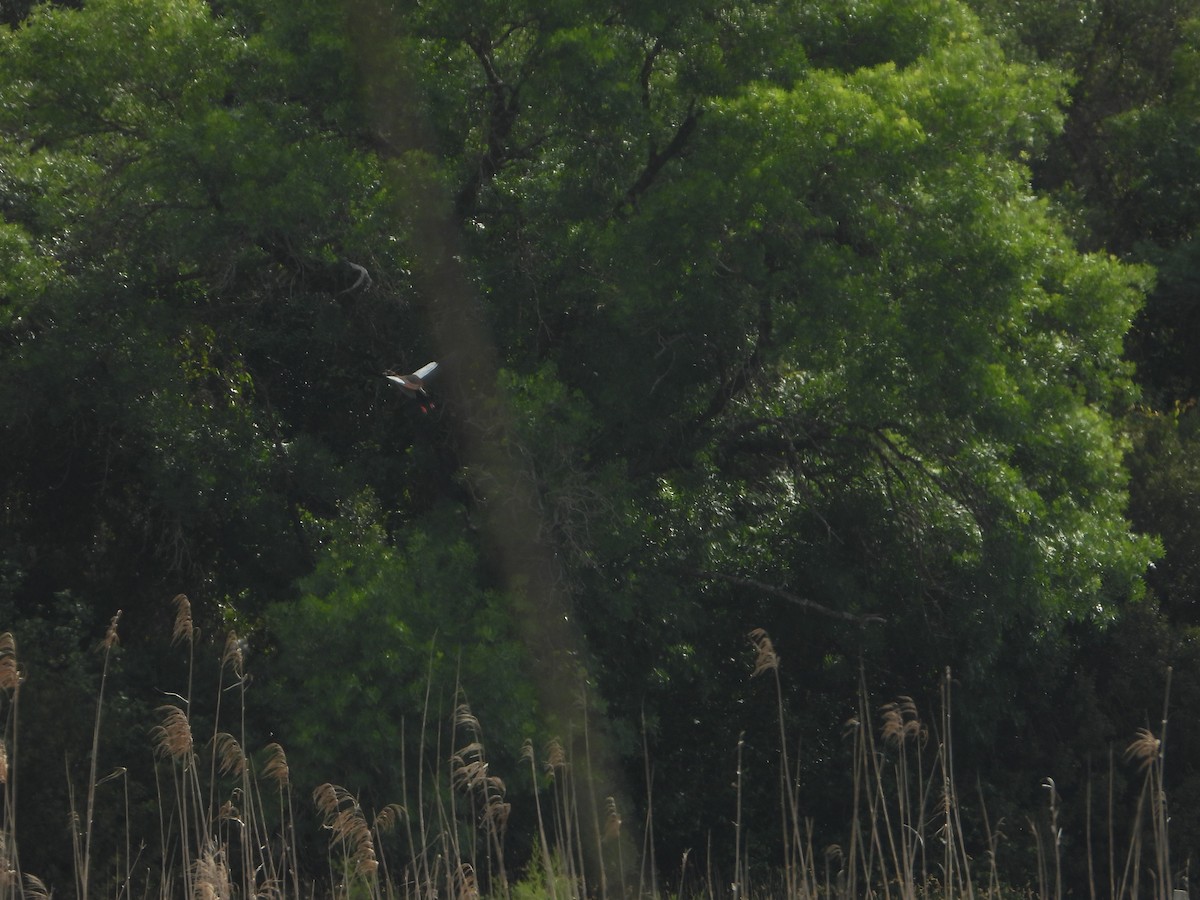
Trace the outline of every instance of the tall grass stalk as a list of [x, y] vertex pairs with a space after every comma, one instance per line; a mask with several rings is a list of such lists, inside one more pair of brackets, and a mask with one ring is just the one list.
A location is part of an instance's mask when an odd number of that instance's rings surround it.
[[[431, 677], [426, 688], [415, 781], [401, 761], [402, 802], [369, 810], [350, 789], [329, 781], [314, 790], [310, 812], [327, 831], [326, 884], [311, 872], [321, 861], [300, 856], [293, 778], [283, 747], [275, 742], [252, 753], [241, 643], [230, 634], [223, 652], [189, 639], [186, 691], [159, 709], [152, 735], [160, 809], [157, 857], [135, 868], [130, 821], [130, 771], [122, 766], [98, 778], [106, 695], [112, 679], [107, 662], [101, 667], [86, 798], [73, 835], [75, 889], [81, 898], [105, 891], [118, 900], [152, 897], [167, 898], [305, 900], [328, 897], [338, 900], [570, 900], [625, 896], [633, 881], [623, 854], [622, 812], [612, 794], [602, 795], [585, 722], [575, 742], [549, 741], [541, 764], [528, 740], [520, 764], [529, 766], [537, 834], [531, 842], [536, 863], [522, 875], [513, 868], [507, 793], [485, 750], [481, 721], [456, 691], [452, 711], [435, 711]], [[1020, 895], [1057, 900], [1067, 895], [1063, 802], [1052, 779], [1046, 779], [1048, 806], [1030, 826], [1038, 856], [1037, 885], [1005, 885], [998, 862], [1004, 821], [991, 823], [978, 781], [983, 841], [968, 845], [954, 771], [951, 673], [940, 682], [941, 713], [927, 729], [911, 696], [874, 706], [861, 673], [854, 718], [847, 724], [850, 816], [836, 843], [816, 847], [816, 828], [804, 815], [800, 786], [803, 757], [787, 734], [785, 675], [768, 635], [754, 632], [755, 673], [771, 680], [779, 749], [766, 776], [746, 764], [750, 745], [739, 735], [733, 783], [719, 788], [733, 807], [733, 821], [714, 822], [704, 862], [685, 852], [678, 864], [678, 898], [818, 900], [970, 900], [977, 894], [993, 900]], [[1170, 900], [1173, 887], [1164, 768], [1171, 675], [1156, 733], [1141, 728], [1124, 756], [1144, 774], [1121, 872], [1112, 840], [1117, 807], [1113, 756], [1109, 768], [1109, 893], [1111, 900], [1144, 896]], [[8, 699], [0, 757], [3, 808], [0, 899], [49, 900], [50, 890], [18, 863], [15, 806], [17, 712], [21, 680], [12, 635], [0, 635], [0, 700]], [[655, 771], [642, 728], [646, 810], [637, 900], [663, 898], [654, 854]], [[198, 663], [209, 648], [219, 666], [211, 740], [193, 743], [193, 708], [200, 710], [203, 695], [191, 697]], [[111, 861], [99, 859], [93, 832], [116, 834], [121, 812], [106, 820], [98, 789], [120, 778], [124, 792], [125, 837]], [[765, 789], [778, 791], [776, 810], [765, 824], [747, 820], [746, 798]], [[1084, 834], [1090, 895], [1097, 895], [1090, 820]], [[765, 853], [753, 844], [763, 833], [780, 854], [760, 869]], [[613, 841], [620, 885], [602, 870], [614, 862]], [[712, 837], [726, 852], [715, 861]], [[732, 830], [732, 878], [726, 868]], [[1093, 812], [1090, 777], [1085, 812]], [[115, 649], [115, 621], [106, 640]]]
[[1085, 832], [1086, 861], [1089, 895], [1089, 900], [1096, 900], [1097, 894], [1095, 878], [1095, 870], [1092, 833], [1093, 799], [1093, 782], [1091, 768], [1091, 760], [1088, 759], [1087, 778], [1085, 792], [1085, 816], [1084, 820]]
[[[467, 795], [472, 822], [478, 822], [483, 833], [485, 869], [499, 886], [500, 896], [507, 900], [509, 893], [509, 883], [504, 854], [505, 834], [511, 806], [505, 799], [506, 788], [502, 779], [491, 772], [483, 743], [481, 725], [464, 700], [458, 705], [455, 715], [455, 728], [464, 730], [470, 740], [452, 756], [452, 778], [455, 785]], [[472, 871], [477, 874], [481, 869], [475, 841], [476, 829], [471, 829], [471, 851], [469, 860]]]
[[109, 663], [112, 651], [119, 641], [117, 628], [121, 613], [120, 609], [112, 618], [101, 646], [104, 654], [93, 731], [87, 790], [87, 797], [85, 817], [85, 830], [82, 851], [76, 846], [79, 900], [88, 900], [89, 892], [89, 878], [91, 862], [91, 849], [95, 802], [95, 791], [97, 784], [97, 766], [102, 718], [104, 691], [107, 679]]
[[944, 838], [946, 846], [947, 870], [946, 883], [953, 888], [956, 883], [963, 896], [971, 899], [974, 893], [970, 869], [970, 859], [964, 845], [960, 806], [957, 800], [953, 758], [952, 697], [952, 686], [951, 671], [948, 666], [944, 671], [942, 698], [943, 739], [944, 745], [941, 766], [944, 778], [944, 806], [946, 817]]
[[1114, 834], [1115, 812], [1115, 775], [1113, 750], [1110, 745], [1108, 755], [1108, 802], [1107, 806], [1108, 844], [1109, 898], [1117, 898], [1116, 865], [1116, 844]]
[[1001, 894], [1001, 886], [998, 868], [998, 849], [1002, 836], [1000, 829], [1002, 822], [998, 822], [994, 830], [988, 816], [986, 803], [983, 795], [982, 786], [978, 781], [976, 785], [980, 800], [980, 807], [987, 847], [988, 869], [988, 882], [985, 896], [990, 899], [999, 898]]
[[[605, 830], [600, 824], [598, 798], [596, 792], [596, 774], [593, 768], [588, 713], [589, 704], [585, 682], [581, 685], [580, 708], [582, 723], [582, 736], [585, 767], [584, 774], [587, 790], [587, 798], [590, 815], [595, 858], [595, 867], [599, 881], [599, 895], [602, 900], [608, 900], [608, 886], [604, 845]], [[619, 873], [619, 877], [623, 877], [623, 873]]]
[[735, 779], [736, 789], [736, 802], [734, 854], [734, 878], [732, 886], [733, 900], [739, 900], [745, 894], [747, 878], [746, 873], [746, 864], [743, 854], [742, 831], [743, 752], [744, 748], [744, 731], [739, 736], [737, 744]]
[[0, 788], [3, 794], [2, 819], [0, 823], [0, 870], [5, 876], [0, 882], [0, 895], [6, 900], [11, 900], [20, 894], [22, 875], [16, 839], [17, 821], [17, 777], [19, 704], [22, 673], [18, 662], [16, 641], [11, 632], [0, 633], [0, 696], [7, 696], [3, 728], [0, 732]]
[[[642, 864], [639, 868], [639, 879], [638, 896], [642, 897], [645, 884], [649, 883], [651, 896], [657, 896], [657, 871], [655, 854], [653, 806], [654, 786], [654, 771], [650, 756], [644, 710], [641, 719], [642, 755], [646, 794], [646, 805], [645, 824], [643, 832]], [[643, 874], [648, 867], [649, 877], [644, 879]]]
[[782, 685], [779, 672], [779, 657], [769, 636], [764, 629], [756, 628], [750, 632], [749, 637], [755, 648], [756, 658], [752, 678], [770, 672], [775, 690], [776, 714], [779, 734], [780, 768], [779, 776], [781, 801], [780, 805], [782, 861], [786, 896], [790, 898], [811, 894], [813, 889], [806, 876], [807, 870], [804, 859], [804, 843], [799, 812], [798, 783], [794, 782], [789, 755]]
[[522, 759], [529, 763], [531, 779], [538, 831], [541, 870], [543, 874], [546, 892], [550, 900], [557, 900], [555, 871], [549, 843], [546, 832], [538, 784], [539, 779], [533, 745], [531, 739], [526, 739], [522, 748]]
[[1171, 900], [1173, 893], [1173, 878], [1170, 866], [1168, 818], [1164, 765], [1172, 670], [1167, 667], [1162, 714], [1159, 724], [1159, 734], [1155, 735], [1149, 728], [1139, 729], [1134, 739], [1128, 746], [1125, 753], [1126, 759], [1136, 763], [1144, 774], [1142, 788], [1139, 794], [1131, 838], [1120, 888], [1120, 896], [1137, 897], [1143, 868], [1142, 857], [1145, 850], [1145, 821], [1148, 809], [1150, 838], [1153, 846], [1152, 866], [1149, 871], [1153, 879], [1151, 893], [1158, 900]]

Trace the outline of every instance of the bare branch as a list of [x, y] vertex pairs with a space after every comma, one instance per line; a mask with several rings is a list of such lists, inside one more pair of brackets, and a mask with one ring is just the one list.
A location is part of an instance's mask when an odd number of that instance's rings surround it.
[[642, 195], [650, 188], [665, 165], [673, 158], [679, 156], [698, 123], [701, 113], [696, 111], [694, 102], [667, 146], [661, 151], [652, 151], [646, 165], [635, 182], [627, 191], [624, 199], [627, 206], [635, 206]]
[[828, 617], [863, 625], [886, 622], [886, 618], [877, 614], [857, 614], [831, 609], [814, 601], [799, 596], [784, 588], [749, 578], [706, 570], [690, 569], [691, 574], [701, 579], [722, 581], [742, 587], [758, 590]]
[[642, 104], [645, 109], [649, 109], [651, 105], [650, 90], [650, 80], [655, 61], [664, 48], [662, 41], [658, 38], [646, 56], [638, 78], [642, 88]]

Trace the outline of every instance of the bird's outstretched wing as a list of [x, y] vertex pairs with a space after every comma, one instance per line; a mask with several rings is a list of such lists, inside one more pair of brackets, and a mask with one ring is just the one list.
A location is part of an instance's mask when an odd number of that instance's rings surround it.
[[403, 376], [392, 373], [384, 373], [384, 377], [398, 386], [407, 390], [413, 387], [405, 380], [411, 376]]
[[431, 362], [410, 374], [397, 374], [391, 371], [383, 373], [385, 377], [411, 395], [420, 393], [424, 393], [425, 384], [437, 373], [440, 365], [436, 362]]
[[413, 376], [422, 381], [427, 381], [435, 376], [439, 368], [439, 364], [435, 361], [426, 364], [414, 372]]

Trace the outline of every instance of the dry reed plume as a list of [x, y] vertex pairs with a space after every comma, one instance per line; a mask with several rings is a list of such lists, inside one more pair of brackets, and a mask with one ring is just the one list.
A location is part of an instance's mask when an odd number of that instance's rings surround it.
[[163, 705], [158, 710], [163, 716], [163, 722], [152, 730], [156, 751], [161, 755], [177, 761], [187, 761], [193, 750], [193, 737], [190, 723], [184, 710], [174, 705]]
[[[736, 899], [835, 900], [872, 896], [895, 900], [969, 900], [1011, 896], [998, 875], [1000, 828], [992, 828], [983, 811], [986, 843], [971, 848], [955, 786], [951, 747], [949, 676], [943, 686], [941, 717], [927, 726], [909, 695], [875, 707], [862, 687], [857, 712], [848, 724], [853, 817], [839, 843], [815, 848], [814, 827], [802, 811], [797, 745], [788, 740], [780, 654], [768, 632], [756, 628], [748, 634], [753, 652], [753, 691], [772, 690], [778, 718], [778, 745], [770, 751], [771, 769], [758, 766], [751, 741], [738, 742], [730, 801], [734, 859], [732, 872], [720, 874], [710, 848], [707, 869], [684, 856], [679, 868], [679, 897], [716, 897], [718, 883], [732, 888]], [[405, 778], [404, 803], [391, 803], [369, 816], [350, 790], [327, 781], [312, 792], [315, 809], [329, 836], [329, 889], [335, 900], [479, 900], [558, 900], [660, 898], [652, 848], [652, 771], [646, 750], [647, 783], [641, 871], [636, 885], [605, 872], [605, 853], [625, 871], [620, 855], [631, 826], [614, 796], [594, 790], [585, 733], [548, 741], [540, 765], [530, 739], [521, 747], [537, 823], [533, 861], [522, 879], [510, 883], [505, 860], [512, 807], [504, 780], [491, 768], [478, 716], [461, 701], [446, 724], [451, 740], [428, 766], [423, 755], [413, 802]], [[247, 681], [242, 641], [230, 633], [219, 656], [218, 689], [211, 739], [196, 745], [190, 690], [179, 702], [161, 706], [150, 738], [157, 771], [170, 770], [169, 796], [160, 796], [160, 897], [184, 896], [191, 900], [311, 900], [318, 895], [315, 883], [306, 883], [292, 816], [293, 771], [280, 743], [248, 755], [244, 706], [234, 714], [242, 730], [221, 725], [221, 695], [239, 696]], [[1111, 864], [1109, 896], [1133, 899], [1150, 891], [1155, 898], [1170, 898], [1171, 874], [1164, 769], [1166, 702], [1160, 727], [1139, 729], [1123, 755], [1145, 777], [1123, 869]], [[0, 791], [4, 797], [4, 827], [0, 829], [0, 900], [50, 900], [51, 890], [21, 867], [16, 848], [13, 795], [17, 752], [14, 706], [23, 679], [12, 634], [0, 636], [0, 692], [13, 698], [0, 747]], [[1038, 857], [1037, 886], [1025, 892], [1042, 900], [1065, 896], [1061, 858], [1064, 803], [1052, 778], [1044, 779], [1048, 808], [1030, 826]], [[106, 659], [118, 647], [117, 614], [99, 644], [105, 655], [85, 810], [71, 810], [78, 897], [88, 898], [93, 794], [102, 784], [129, 781], [125, 766], [97, 779], [95, 771]], [[778, 797], [776, 833], [743, 819], [743, 788], [762, 794], [764, 776]], [[133, 897], [136, 847], [127, 834], [123, 858], [103, 870], [117, 900]], [[172, 644], [188, 641], [189, 663], [197, 633], [187, 597], [178, 595]], [[143, 897], [156, 892], [147, 875]], [[987, 874], [971, 871], [986, 859]], [[422, 722], [421, 753], [428, 746]]]
[[174, 597], [173, 602], [176, 608], [176, 615], [172, 635], [173, 643], [178, 643], [185, 640], [190, 642], [196, 639], [196, 631], [194, 627], [191, 612], [191, 605], [187, 596], [181, 593]]
[[286, 788], [290, 783], [290, 771], [285, 752], [280, 744], [273, 742], [265, 747], [266, 759], [262, 772], [264, 776], [274, 782], [279, 789]]
[[239, 778], [246, 772], [247, 759], [240, 745], [234, 736], [226, 732], [219, 732], [216, 737], [214, 744], [219, 771], [223, 775], [232, 775]]
[[11, 632], [0, 633], [0, 689], [11, 693], [19, 687], [22, 679], [18, 662], [16, 641]]
[[378, 832], [385, 834], [392, 833], [406, 816], [406, 809], [398, 803], [392, 803], [385, 806], [375, 817], [374, 826]]
[[1127, 746], [1125, 753], [1126, 759], [1137, 762], [1139, 771], [1144, 771], [1160, 759], [1161, 753], [1161, 741], [1148, 728], [1141, 728], [1137, 730], [1135, 739]]
[[234, 893], [229, 870], [223, 850], [209, 846], [198, 857], [194, 865], [193, 883], [194, 887], [194, 900], [230, 900]]
[[929, 734], [918, 717], [916, 705], [910, 696], [900, 696], [897, 701], [886, 704], [880, 710], [882, 719], [881, 736], [885, 743], [897, 748], [906, 741], [915, 740], [924, 743]]
[[243, 643], [235, 631], [230, 631], [226, 638], [225, 647], [222, 657], [222, 665], [230, 667], [239, 680], [243, 675], [244, 657]]
[[324, 827], [331, 832], [331, 844], [341, 847], [345, 856], [352, 862], [355, 875], [370, 877], [379, 869], [370, 827], [356, 798], [347, 789], [326, 782], [313, 791], [313, 800], [324, 821]]
[[607, 814], [605, 822], [604, 835], [605, 840], [615, 840], [620, 837], [622, 822], [614, 797], [610, 796], [606, 798], [606, 804]]
[[123, 612], [119, 609], [111, 619], [101, 646], [105, 651], [110, 651], [119, 644], [118, 624]]
[[752, 673], [752, 678], [769, 671], [777, 671], [779, 666], [779, 658], [775, 650], [773, 642], [766, 631], [761, 628], [755, 628], [748, 634], [756, 650], [754, 669]]
[[49, 889], [41, 879], [34, 875], [30, 874], [24, 874], [25, 886], [25, 897], [29, 900], [50, 900], [51, 894]]

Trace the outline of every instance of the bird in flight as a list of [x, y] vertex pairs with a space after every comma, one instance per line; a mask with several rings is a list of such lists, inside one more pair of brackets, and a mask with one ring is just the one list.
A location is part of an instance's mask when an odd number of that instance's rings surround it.
[[438, 362], [430, 362], [410, 374], [397, 374], [390, 371], [384, 372], [384, 377], [395, 384], [409, 397], [417, 401], [422, 412], [426, 413], [435, 407], [425, 389], [426, 384], [437, 374], [439, 367]]

